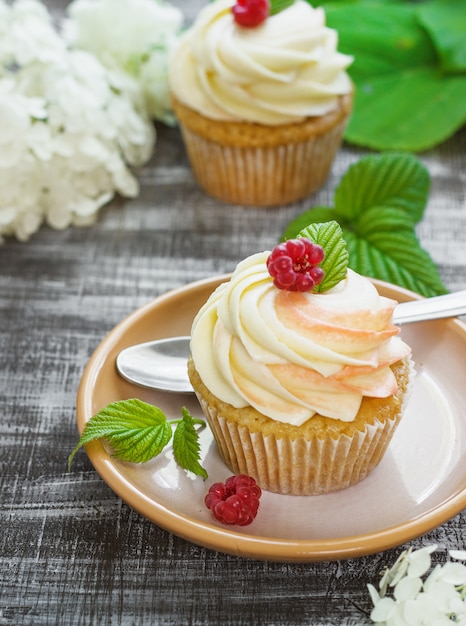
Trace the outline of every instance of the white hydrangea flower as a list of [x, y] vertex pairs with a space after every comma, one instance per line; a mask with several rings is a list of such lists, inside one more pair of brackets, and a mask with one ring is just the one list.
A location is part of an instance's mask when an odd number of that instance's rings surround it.
[[2, 2], [0, 6], [0, 62], [9, 65], [15, 63], [21, 66], [38, 61], [44, 63], [53, 62], [59, 59], [66, 49], [66, 45], [53, 26], [51, 18], [45, 6], [36, 0], [17, 0], [15, 4], [8, 6]]
[[[88, 225], [94, 221], [100, 208], [118, 194], [133, 198], [138, 192], [138, 182], [130, 168], [142, 166], [152, 156], [155, 140], [155, 133], [138, 80], [118, 67], [107, 68], [89, 51], [69, 48], [53, 28], [50, 15], [38, 0], [19, 0], [11, 6], [0, 0], [0, 155], [0, 243], [3, 236], [14, 236], [25, 242], [45, 221], [54, 228], [60, 229], [73, 225]], [[103, 42], [113, 38], [113, 20], [108, 20], [101, 33]], [[136, 31], [131, 37], [139, 38]]]
[[[466, 566], [461, 563], [446, 562], [445, 564], [434, 567], [430, 574], [423, 580], [431, 566], [431, 555], [438, 546], [432, 545], [416, 551], [410, 549], [403, 552], [392, 567], [385, 571], [379, 584], [379, 591], [372, 585], [367, 585], [374, 608], [371, 613], [371, 620], [380, 626], [447, 626], [452, 623], [466, 625]], [[466, 560], [466, 551], [451, 551], [450, 556], [458, 560]], [[386, 595], [391, 588], [393, 597]]]
[[27, 148], [28, 140], [28, 133], [30, 126], [30, 118], [28, 108], [27, 99], [17, 94], [5, 95], [0, 93], [0, 118], [2, 122], [0, 125], [0, 167], [17, 167], [20, 163], [24, 152]]
[[145, 99], [146, 107], [151, 117], [169, 124], [174, 124], [174, 117], [170, 106], [167, 77], [169, 56], [178, 41], [184, 16], [179, 9], [161, 0], [74, 0], [67, 9], [70, 19], [65, 22], [64, 32], [66, 38], [72, 46], [92, 52], [107, 68], [123, 70], [137, 79]]

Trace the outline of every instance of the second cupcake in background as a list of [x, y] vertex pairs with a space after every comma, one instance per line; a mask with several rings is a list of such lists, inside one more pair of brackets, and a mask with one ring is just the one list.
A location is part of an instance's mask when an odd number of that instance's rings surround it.
[[337, 51], [338, 37], [336, 32], [325, 25], [325, 14], [322, 8], [314, 8], [304, 0], [271, 0], [239, 0], [217, 0], [204, 8], [193, 25], [185, 34], [171, 60], [169, 78], [173, 109], [179, 121], [190, 162], [198, 182], [208, 194], [226, 202], [259, 206], [275, 206], [296, 201], [314, 192], [324, 183], [341, 142], [351, 111], [353, 95], [351, 82], [345, 70], [353, 59]]

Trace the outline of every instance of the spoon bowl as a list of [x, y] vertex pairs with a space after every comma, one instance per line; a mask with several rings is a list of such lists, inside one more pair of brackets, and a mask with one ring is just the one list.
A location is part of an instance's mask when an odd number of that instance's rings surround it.
[[187, 361], [190, 349], [189, 344], [190, 336], [181, 336], [146, 342], [134, 345], [124, 349], [117, 355], [116, 362], [117, 369], [121, 376], [128, 381], [142, 387], [176, 393], [192, 393], [193, 389], [187, 374]]
[[[187, 362], [190, 351], [190, 336], [181, 336], [157, 340], [134, 345], [123, 349], [118, 355], [116, 361], [117, 370], [122, 377], [132, 383], [142, 387], [176, 393], [193, 393], [193, 389], [189, 380], [187, 372]], [[396, 306], [393, 317], [393, 323], [397, 325], [456, 316], [466, 314], [466, 290], [449, 294], [401, 303]]]

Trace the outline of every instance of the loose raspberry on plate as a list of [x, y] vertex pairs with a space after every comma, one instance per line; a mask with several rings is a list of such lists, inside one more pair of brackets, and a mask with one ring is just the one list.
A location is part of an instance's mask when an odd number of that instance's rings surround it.
[[229, 477], [225, 483], [218, 482], [211, 485], [208, 492], [205, 497], [205, 505], [210, 509], [217, 520], [225, 524], [245, 526], [251, 523], [255, 518], [257, 514], [262, 491], [253, 478], [245, 475], [240, 474]]

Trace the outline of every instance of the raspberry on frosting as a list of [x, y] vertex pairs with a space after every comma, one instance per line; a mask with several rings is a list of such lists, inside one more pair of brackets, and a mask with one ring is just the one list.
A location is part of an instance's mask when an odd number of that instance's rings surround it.
[[289, 240], [275, 247], [267, 260], [267, 268], [274, 281], [274, 285], [280, 289], [303, 292], [311, 291], [322, 282], [324, 275], [324, 270], [319, 266], [325, 255], [322, 247], [305, 238]]
[[264, 22], [268, 16], [270, 11], [270, 5], [269, 0], [237, 0], [237, 2], [232, 8], [232, 12], [236, 23], [242, 27], [253, 28], [258, 26]]

